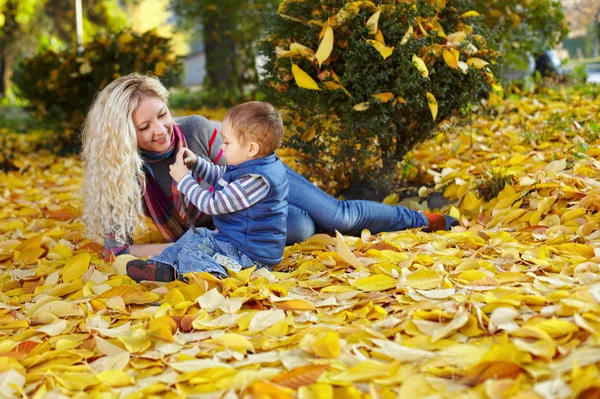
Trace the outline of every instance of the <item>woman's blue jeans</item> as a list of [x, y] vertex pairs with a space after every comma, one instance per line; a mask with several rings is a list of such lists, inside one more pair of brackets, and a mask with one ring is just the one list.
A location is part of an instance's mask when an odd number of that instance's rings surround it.
[[291, 244], [303, 241], [319, 231], [332, 233], [336, 230], [343, 234], [354, 235], [359, 235], [364, 228], [375, 234], [384, 231], [396, 231], [427, 226], [428, 222], [426, 217], [422, 213], [399, 206], [392, 206], [376, 202], [363, 200], [337, 200], [320, 189], [286, 165], [287, 174], [289, 185], [287, 236], [286, 244]]

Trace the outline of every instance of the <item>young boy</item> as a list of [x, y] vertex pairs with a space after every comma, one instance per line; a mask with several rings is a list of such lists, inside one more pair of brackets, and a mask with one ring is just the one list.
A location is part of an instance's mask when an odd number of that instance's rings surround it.
[[[146, 261], [134, 260], [127, 263], [127, 273], [133, 280], [172, 281], [179, 275], [194, 271], [206, 271], [222, 277], [227, 276], [227, 268], [235, 271], [255, 265], [269, 268], [281, 261], [286, 237], [288, 182], [284, 165], [275, 155], [274, 151], [280, 146], [283, 134], [283, 125], [280, 115], [269, 103], [252, 101], [237, 106], [230, 110], [224, 119], [221, 131], [223, 139], [222, 152], [229, 166], [219, 166], [198, 157], [187, 148], [180, 150], [175, 163], [169, 167], [171, 176], [177, 183], [177, 189], [202, 212], [213, 216], [216, 232], [204, 228], [194, 229], [193, 237], [190, 230], [173, 245], [165, 249], [161, 254]], [[188, 167], [192, 167], [199, 177], [215, 187], [214, 191], [203, 189], [190, 174]]]

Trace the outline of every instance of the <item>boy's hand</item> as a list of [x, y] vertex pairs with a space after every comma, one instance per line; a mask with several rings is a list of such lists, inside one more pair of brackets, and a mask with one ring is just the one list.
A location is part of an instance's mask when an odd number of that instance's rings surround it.
[[197, 158], [196, 154], [193, 153], [190, 149], [186, 148], [182, 148], [178, 153], [177, 158], [178, 161], [181, 157], [181, 159], [184, 164], [189, 168], [192, 168], [196, 162]]
[[169, 166], [170, 172], [169, 172], [172, 178], [178, 183], [185, 175], [189, 174], [189, 170], [185, 165], [182, 157], [180, 157], [181, 153], [182, 152], [180, 152], [175, 163]]

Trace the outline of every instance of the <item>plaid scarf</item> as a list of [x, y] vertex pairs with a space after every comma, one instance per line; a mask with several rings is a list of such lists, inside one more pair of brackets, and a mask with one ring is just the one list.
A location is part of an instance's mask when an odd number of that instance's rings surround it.
[[[170, 157], [174, 152], [175, 158], [180, 149], [187, 148], [187, 143], [179, 127], [174, 124], [173, 129], [172, 143], [169, 149], [164, 153], [157, 153], [147, 152], [140, 150], [140, 153], [144, 162], [144, 168], [146, 184], [146, 189], [144, 193], [144, 202], [146, 214], [152, 218], [158, 230], [164, 238], [171, 242], [175, 241], [184, 234], [189, 227], [194, 227], [195, 221], [203, 215], [196, 207], [186, 201], [183, 195], [177, 189], [177, 184], [173, 179], [171, 182], [172, 201], [167, 197], [154, 177], [154, 174], [150, 165]], [[193, 173], [194, 180], [199, 178]]]

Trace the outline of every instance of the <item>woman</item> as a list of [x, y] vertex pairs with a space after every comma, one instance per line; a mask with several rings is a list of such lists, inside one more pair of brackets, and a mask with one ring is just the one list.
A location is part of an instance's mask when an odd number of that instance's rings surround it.
[[[85, 207], [83, 219], [90, 235], [100, 234], [104, 236], [107, 253], [119, 254], [128, 253], [140, 257], [156, 255], [171, 244], [133, 244], [131, 236], [134, 229], [143, 225], [144, 215], [150, 216], [165, 239], [172, 242], [183, 236], [190, 226], [211, 226], [211, 219], [189, 204], [178, 192], [169, 174], [169, 166], [174, 163], [178, 149], [187, 147], [199, 156], [221, 165], [225, 164], [220, 151], [222, 141], [215, 127], [206, 119], [200, 116], [191, 116], [173, 119], [167, 105], [168, 91], [156, 78], [135, 74], [131, 74], [117, 79], [104, 88], [98, 95], [89, 111], [83, 131], [83, 156], [84, 174], [83, 187]], [[358, 234], [365, 228], [374, 233], [424, 227], [430, 231], [448, 229], [456, 220], [448, 216], [422, 213], [399, 206], [391, 206], [369, 201], [339, 201], [322, 191], [288, 167], [289, 201], [287, 232], [287, 244], [298, 242], [311, 236], [319, 229], [329, 232], [339, 231], [344, 234]]]

